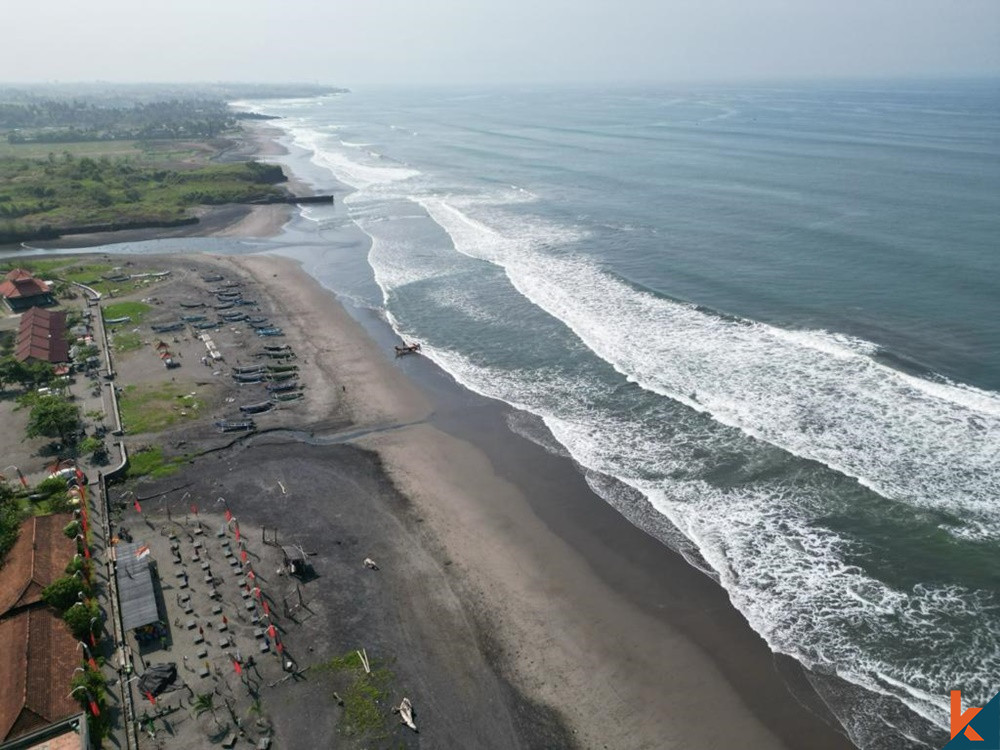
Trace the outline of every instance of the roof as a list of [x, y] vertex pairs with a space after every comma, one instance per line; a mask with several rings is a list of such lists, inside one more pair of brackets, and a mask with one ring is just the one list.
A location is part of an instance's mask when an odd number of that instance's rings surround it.
[[15, 356], [20, 362], [31, 358], [56, 363], [69, 361], [69, 344], [66, 338], [66, 313], [62, 311], [52, 311], [34, 306], [22, 315], [17, 338]]
[[54, 611], [46, 607], [35, 607], [0, 621], [0, 664], [4, 664], [4, 678], [0, 682], [0, 742], [29, 733], [52, 723], [80, 713], [80, 705], [69, 696], [74, 670], [81, 660], [77, 650], [77, 642], [64, 622]]
[[23, 269], [15, 269], [6, 274], [4, 281], [0, 285], [0, 296], [13, 299], [51, 294], [49, 288], [43, 281], [36, 278], [29, 272]]
[[79, 709], [77, 715], [1, 744], [0, 750], [89, 750], [90, 745], [86, 714]]
[[122, 615], [123, 629], [127, 631], [160, 621], [148, 556], [137, 558], [137, 551], [147, 546], [142, 542], [127, 543], [123, 542], [115, 546], [117, 563], [116, 576]]
[[72, 514], [56, 514], [48, 516], [32, 517], [22, 523], [17, 540], [9, 552], [0, 577], [0, 619], [20, 609], [41, 602], [41, 591], [55, 580], [65, 575], [65, 569], [76, 554], [76, 543], [63, 534], [63, 529], [72, 519]]
[[282, 546], [283, 554], [288, 561], [305, 560], [305, 556], [300, 548], [292, 546]]

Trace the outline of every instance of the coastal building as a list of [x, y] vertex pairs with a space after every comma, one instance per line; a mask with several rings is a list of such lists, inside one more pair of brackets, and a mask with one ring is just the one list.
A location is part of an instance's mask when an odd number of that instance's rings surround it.
[[[76, 553], [76, 544], [62, 532], [72, 518], [68, 513], [42, 517], [33, 517], [25, 521], [0, 573], [0, 663], [3, 667], [3, 678], [0, 684], [0, 747], [6, 748], [12, 740], [18, 739], [17, 747], [32, 747], [19, 740], [38, 733], [42, 734], [54, 724], [64, 724], [81, 714], [80, 706], [70, 695], [72, 677], [80, 659], [75, 638], [60, 616], [41, 599], [44, 588], [65, 574], [66, 568]], [[72, 728], [67, 724], [59, 734], [67, 734]], [[77, 740], [85, 729], [73, 732]]]
[[7, 273], [0, 285], [0, 296], [12, 312], [21, 312], [34, 307], [53, 305], [55, 301], [51, 291], [45, 282], [33, 276], [29, 271], [22, 269], [15, 269]]
[[150, 547], [142, 542], [121, 542], [114, 547], [116, 563], [116, 573], [123, 628], [125, 632], [134, 631], [139, 643], [158, 641], [163, 633], [152, 573], [150, 566]]
[[21, 316], [15, 350], [15, 358], [22, 362], [30, 360], [49, 362], [55, 364], [67, 362], [69, 358], [69, 345], [66, 335], [66, 313], [61, 311], [52, 311], [37, 307], [32, 307]]

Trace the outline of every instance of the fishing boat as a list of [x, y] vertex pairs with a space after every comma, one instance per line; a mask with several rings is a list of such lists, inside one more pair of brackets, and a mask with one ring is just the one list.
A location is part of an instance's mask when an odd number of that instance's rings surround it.
[[203, 308], [207, 305], [203, 302], [187, 302], [183, 301], [178, 304], [183, 308], [190, 309], [194, 309]]
[[249, 317], [248, 320], [251, 324], [258, 326], [265, 326], [269, 322], [268, 317], [259, 316], [255, 317]]
[[395, 346], [394, 348], [397, 357], [420, 352], [421, 347], [419, 343], [400, 346]]
[[252, 365], [250, 366], [237, 366], [232, 368], [234, 373], [243, 375], [252, 374], [263, 373], [265, 368], [264, 365]]
[[225, 278], [221, 275], [217, 274], [207, 274], [201, 276], [202, 281], [206, 283], [213, 283], [221, 281]]
[[235, 306], [232, 302], [223, 303], [217, 304], [213, 306], [214, 309], [219, 311], [233, 308]]
[[270, 400], [253, 404], [243, 405], [239, 406], [239, 410], [244, 413], [249, 413], [253, 414], [265, 412], [273, 408], [273, 404]]
[[280, 373], [298, 371], [298, 365], [290, 364], [285, 364], [283, 365], [267, 365], [267, 370], [272, 373]]
[[282, 352], [291, 350], [291, 346], [288, 344], [282, 344], [278, 345], [264, 345], [264, 350], [268, 352]]
[[279, 327], [267, 327], [265, 328], [259, 328], [255, 330], [257, 335], [266, 337], [269, 336], [283, 336], [283, 330]]
[[181, 320], [185, 322], [192, 323], [200, 322], [206, 320], [206, 316], [202, 315], [188, 315], [186, 316], [181, 316]]
[[227, 322], [241, 322], [247, 320], [248, 316], [244, 313], [228, 313], [221, 316]]
[[264, 377], [263, 373], [253, 374], [242, 374], [234, 373], [233, 378], [237, 383], [244, 384], [254, 384], [264, 382]]
[[131, 320], [131, 316], [122, 316], [124, 317], [113, 318], [107, 319], [104, 321], [106, 325], [115, 325], [130, 322]]
[[286, 393], [298, 390], [300, 386], [297, 381], [289, 382], [273, 383], [266, 386], [267, 391], [274, 394]]
[[282, 373], [276, 373], [268, 375], [268, 379], [274, 382], [278, 382], [292, 379], [298, 377], [298, 374], [294, 372], [286, 372]]
[[151, 326], [152, 331], [158, 333], [164, 333], [183, 330], [184, 326], [183, 322], [175, 322], [177, 323], [159, 324], [155, 324]]
[[249, 431], [255, 429], [255, 422], [251, 419], [245, 420], [219, 420], [215, 422], [215, 426], [222, 432]]
[[275, 400], [281, 402], [285, 402], [297, 400], [302, 398], [303, 394], [300, 392], [292, 392], [288, 393], [275, 394], [274, 398]]
[[218, 328], [219, 324], [216, 322], [209, 321], [207, 322], [199, 323], [194, 326], [196, 329], [203, 330], [213, 329]]

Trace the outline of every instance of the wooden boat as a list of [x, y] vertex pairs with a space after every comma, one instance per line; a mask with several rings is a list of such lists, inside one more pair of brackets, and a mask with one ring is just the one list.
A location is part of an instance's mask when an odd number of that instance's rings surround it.
[[203, 308], [207, 305], [203, 302], [183, 302], [183, 301], [178, 304], [183, 308], [190, 309], [194, 309]]
[[286, 364], [282, 365], [266, 365], [268, 372], [275, 373], [293, 372], [299, 370], [298, 365], [290, 364]]
[[291, 350], [291, 346], [288, 344], [282, 344], [278, 345], [264, 345], [264, 350], [268, 352], [282, 352]]
[[214, 305], [213, 308], [218, 311], [229, 309], [233, 308], [235, 305], [230, 302], [228, 303], [222, 303]]
[[258, 304], [256, 300], [240, 298], [235, 300], [235, 305], [248, 306], [257, 306]]
[[402, 346], [395, 346], [394, 348], [397, 357], [420, 352], [421, 347], [419, 343], [415, 344], [411, 344]]
[[215, 422], [215, 426], [222, 432], [249, 431], [255, 429], [255, 422], [251, 419], [237, 421], [233, 420], [219, 420]]
[[240, 384], [254, 384], [264, 382], [264, 377], [263, 373], [253, 374], [237, 374], [233, 373], [233, 379]]
[[297, 400], [302, 398], [303, 394], [300, 392], [291, 392], [287, 393], [276, 394], [274, 397], [275, 400], [281, 402], [287, 402]]
[[270, 400], [253, 404], [243, 405], [239, 406], [239, 410], [244, 413], [261, 413], [270, 410], [274, 405]]
[[219, 324], [216, 322], [209, 321], [207, 322], [195, 324], [194, 328], [201, 330], [205, 330], [218, 328]]
[[122, 317], [107, 319], [104, 321], [106, 325], [115, 325], [130, 322], [132, 318], [129, 316], [124, 316]]
[[249, 317], [248, 320], [250, 323], [259, 326], [265, 326], [269, 321], [267, 317], [259, 316], [255, 317]]
[[255, 330], [257, 335], [266, 337], [269, 336], [283, 336], [283, 330], [279, 327], [267, 327], [265, 328], [259, 328]]
[[213, 283], [221, 281], [225, 278], [219, 274], [207, 274], [200, 277], [204, 283]]
[[221, 316], [224, 321], [229, 322], [241, 322], [247, 320], [248, 316], [244, 313], [228, 313]]
[[286, 393], [298, 390], [300, 386], [297, 380], [291, 382], [273, 383], [266, 386], [267, 391], [274, 394]]
[[180, 321], [175, 323], [163, 324], [155, 324], [151, 326], [152, 332], [163, 333], [176, 331], [184, 329], [184, 324]]
[[204, 321], [206, 320], [206, 316], [202, 315], [188, 315], [186, 316], [181, 316], [181, 320], [185, 322], [192, 323]]
[[237, 367], [232, 368], [234, 374], [243, 375], [263, 374], [265, 367], [262, 365], [255, 365], [251, 366]]
[[278, 382], [292, 379], [298, 377], [298, 373], [294, 372], [286, 372], [282, 373], [268, 374], [268, 379], [274, 382]]
[[261, 351], [254, 354], [257, 358], [266, 357], [270, 359], [282, 361], [291, 359], [297, 357], [292, 351], [276, 352]]

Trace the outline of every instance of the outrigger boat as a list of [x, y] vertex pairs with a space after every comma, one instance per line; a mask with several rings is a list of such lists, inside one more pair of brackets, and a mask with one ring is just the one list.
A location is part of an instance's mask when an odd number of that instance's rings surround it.
[[202, 302], [183, 302], [183, 301], [179, 303], [182, 308], [193, 309], [203, 308], [206, 307], [206, 303]]
[[264, 328], [259, 328], [255, 330], [256, 334], [259, 336], [283, 336], [283, 330], [279, 327], [268, 327]]
[[217, 304], [213, 306], [214, 309], [219, 311], [233, 308], [235, 306], [233, 302], [223, 303]]
[[221, 275], [217, 274], [208, 274], [201, 277], [202, 281], [206, 283], [213, 283], [221, 281], [225, 278]]
[[278, 382], [292, 379], [298, 377], [298, 374], [295, 372], [286, 372], [282, 373], [276, 373], [268, 375], [268, 379], [274, 382]]
[[283, 373], [296, 371], [299, 369], [298, 365], [290, 364], [283, 365], [266, 365], [268, 372], [275, 373]]
[[240, 374], [233, 374], [233, 379], [240, 384], [254, 384], [261, 383], [265, 380], [262, 372], [257, 374], [248, 374], [244, 375]]
[[222, 432], [250, 431], [255, 429], [255, 422], [251, 419], [237, 421], [231, 420], [219, 420], [215, 422], [215, 426]]
[[395, 346], [394, 348], [397, 357], [420, 352], [421, 346], [419, 343], [400, 346]]
[[267, 391], [274, 394], [286, 393], [298, 390], [299, 388], [299, 384], [296, 380], [292, 382], [278, 383], [273, 383], [266, 386]]
[[264, 351], [272, 353], [290, 351], [292, 347], [288, 344], [281, 344], [279, 345], [264, 345]]
[[233, 367], [233, 373], [239, 375], [244, 375], [263, 374], [264, 370], [264, 365], [252, 365], [254, 366], [238, 367]]
[[287, 402], [297, 400], [303, 397], [303, 394], [300, 392], [292, 392], [288, 393], [279, 394], [274, 396], [275, 400], [281, 402]]
[[274, 405], [269, 399], [268, 401], [260, 402], [255, 404], [251, 404], [239, 406], [239, 410], [244, 413], [252, 413], [254, 414], [269, 411]]
[[182, 330], [185, 325], [181, 322], [177, 322], [175, 323], [152, 325], [151, 327], [152, 331], [158, 333], [164, 333]]
[[222, 319], [228, 322], [241, 322], [247, 320], [248, 316], [244, 313], [229, 313], [222, 315]]
[[209, 322], [198, 323], [194, 326], [196, 329], [203, 330], [214, 329], [219, 327], [218, 322], [207, 321]]
[[182, 321], [192, 323], [204, 321], [206, 320], [206, 316], [202, 315], [188, 315], [186, 316], [182, 316], [181, 319]]
[[251, 324], [258, 326], [265, 326], [269, 322], [268, 317], [259, 316], [255, 317], [249, 317], [248, 320]]
[[124, 316], [122, 317], [107, 319], [104, 321], [106, 325], [115, 325], [130, 322], [132, 318], [129, 316]]

